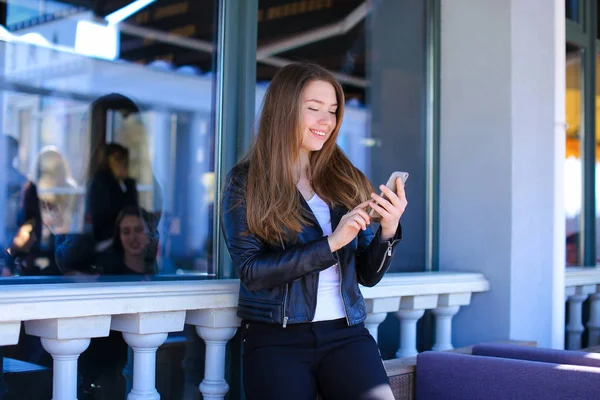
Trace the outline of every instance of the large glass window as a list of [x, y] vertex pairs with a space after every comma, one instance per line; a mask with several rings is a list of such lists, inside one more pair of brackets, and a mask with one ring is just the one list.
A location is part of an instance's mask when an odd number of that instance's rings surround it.
[[425, 2], [402, 0], [369, 1], [355, 0], [319, 0], [303, 1], [259, 0], [257, 58], [257, 111], [269, 82], [279, 67], [293, 61], [309, 61], [318, 63], [335, 73], [345, 90], [346, 100], [344, 119], [337, 142], [355, 165], [363, 171], [375, 186], [386, 182], [390, 173], [396, 170], [407, 171], [411, 174], [406, 186], [410, 207], [403, 217], [403, 224], [406, 234], [400, 246], [402, 257], [395, 257], [390, 271], [424, 270], [426, 260], [426, 156], [426, 21]]
[[[212, 260], [213, 239], [215, 134], [214, 129], [215, 44], [218, 0], [86, 1], [4, 0], [0, 5], [0, 284], [55, 281], [160, 279], [212, 276], [217, 272]], [[119, 332], [111, 332], [110, 337], [94, 339], [79, 359], [78, 398], [124, 399], [131, 382], [131, 353]], [[21, 332], [19, 345], [0, 348], [0, 366], [4, 355], [4, 374], [0, 376], [0, 397], [17, 399], [51, 398], [52, 360], [37, 338]], [[193, 330], [171, 334], [158, 354], [157, 389], [164, 398], [195, 398], [203, 372], [203, 345]]]
[[564, 195], [566, 218], [566, 266], [582, 266], [581, 241], [582, 199], [583, 192], [582, 135], [583, 130], [582, 119], [583, 108], [581, 84], [582, 80], [582, 68], [583, 52], [577, 47], [568, 44], [566, 54], [566, 120], [567, 124], [566, 135], [566, 151], [564, 168], [565, 186]]
[[[5, 276], [90, 274], [104, 276], [136, 273], [214, 275], [215, 267], [212, 263], [212, 233], [214, 201], [213, 59], [215, 32], [216, 1], [186, 1], [164, 0], [145, 2], [140, 10], [125, 8], [131, 1], [99, 1], [90, 8], [72, 5], [79, 2], [38, 1], [10, 1], [2, 3], [4, 20], [0, 21], [0, 132], [3, 136], [2, 181], [0, 240], [3, 252], [2, 271]], [[114, 269], [114, 257], [122, 266]], [[135, 235], [135, 229], [143, 231], [143, 235]], [[127, 217], [137, 212], [139, 218]]]

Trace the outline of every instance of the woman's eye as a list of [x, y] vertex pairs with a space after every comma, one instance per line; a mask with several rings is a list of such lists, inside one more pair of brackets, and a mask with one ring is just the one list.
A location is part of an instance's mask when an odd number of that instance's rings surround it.
[[318, 111], [318, 109], [312, 108], [309, 107], [309, 110], [314, 111]]
[[330, 111], [330, 114], [335, 115], [336, 115], [336, 111]]

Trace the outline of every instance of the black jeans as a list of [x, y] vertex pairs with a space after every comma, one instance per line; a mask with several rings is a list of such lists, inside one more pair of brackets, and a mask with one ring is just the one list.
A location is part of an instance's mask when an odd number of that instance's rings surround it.
[[362, 323], [349, 328], [345, 319], [288, 325], [285, 329], [279, 325], [242, 321], [242, 336], [244, 341], [243, 370], [244, 388], [247, 400], [315, 400], [318, 392], [326, 400], [341, 399], [345, 400], [360, 399], [387, 400], [393, 398], [388, 379], [376, 343]]

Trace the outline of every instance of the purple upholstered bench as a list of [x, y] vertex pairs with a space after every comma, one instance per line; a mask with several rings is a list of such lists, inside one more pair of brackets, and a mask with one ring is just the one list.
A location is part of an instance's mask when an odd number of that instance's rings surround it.
[[425, 352], [417, 355], [416, 378], [416, 400], [469, 400], [473, 399], [500, 400], [509, 399], [532, 400], [600, 400], [600, 368], [584, 366], [579, 366], [491, 357], [439, 352]]
[[490, 343], [484, 343], [473, 346], [472, 355], [516, 359], [561, 364], [596, 367], [600, 368], [600, 354], [581, 351], [575, 351], [559, 350], [516, 345], [512, 344]]

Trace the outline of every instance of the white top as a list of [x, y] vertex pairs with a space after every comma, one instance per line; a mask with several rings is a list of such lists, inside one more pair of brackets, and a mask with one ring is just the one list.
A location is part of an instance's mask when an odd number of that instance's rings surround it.
[[[319, 278], [316, 310], [313, 322], [346, 318], [344, 304], [341, 295], [341, 289], [340, 272], [337, 264], [324, 270], [319, 273]], [[311, 199], [307, 202], [322, 229], [324, 237], [332, 233], [331, 217], [329, 207], [316, 193]]]

